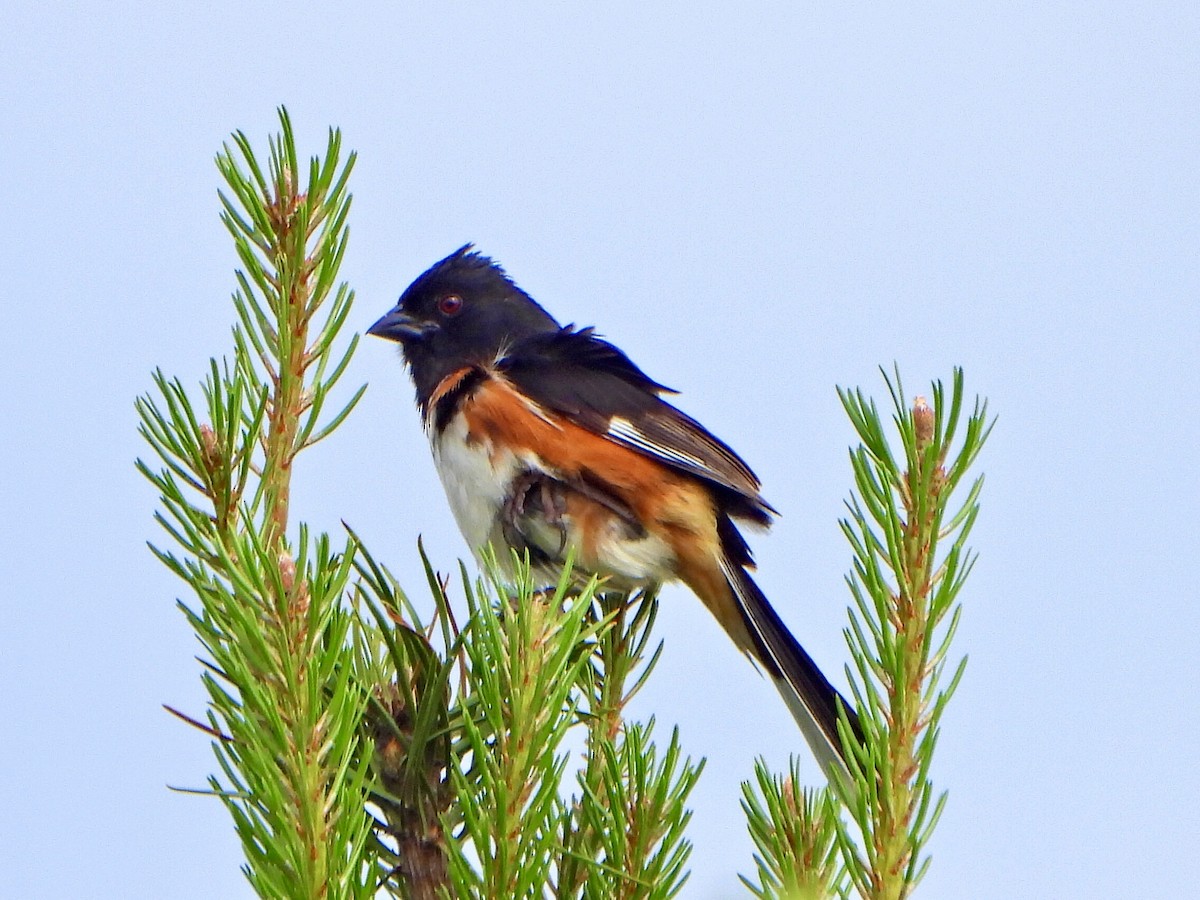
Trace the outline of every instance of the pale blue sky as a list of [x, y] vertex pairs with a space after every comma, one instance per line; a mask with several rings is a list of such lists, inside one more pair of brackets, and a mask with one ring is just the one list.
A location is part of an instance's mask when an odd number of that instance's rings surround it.
[[[147, 553], [154, 496], [131, 466], [140, 453], [132, 404], [156, 365], [195, 382], [211, 354], [227, 349], [234, 254], [217, 218], [215, 150], [238, 127], [262, 147], [279, 102], [289, 105], [306, 153], [322, 149], [326, 125], [338, 125], [360, 155], [345, 276], [359, 294], [351, 325], [364, 330], [424, 266], [471, 239], [562, 320], [598, 326], [756, 468], [783, 519], [755, 543], [764, 589], [822, 665], [839, 674], [849, 553], [836, 525], [850, 481], [845, 449], [853, 437], [833, 391], [840, 383], [882, 393], [876, 366], [899, 361], [911, 395], [958, 364], [1001, 419], [980, 467], [988, 476], [958, 649], [972, 660], [945, 723], [934, 774], [950, 792], [923, 898], [1183, 897], [1193, 886], [1200, 803], [1197, 748], [1197, 364], [1200, 354], [1200, 8], [1193, 2], [867, 5], [662, 3], [558, 4], [67, 4], [10, 0], [0, 18], [0, 161], [7, 186], [0, 259], [5, 294], [2, 525], [0, 857], [7, 897], [246, 897], [233, 830], [217, 802], [167, 793], [164, 784], [200, 784], [213, 763], [206, 740], [160, 711], [160, 703], [201, 710], [195, 643], [172, 602], [182, 589]], [[754, 870], [737, 797], [758, 753], [780, 766], [802, 743], [782, 704], [682, 589], [663, 597], [664, 661], [636, 711], [680, 726], [687, 751], [710, 759], [694, 800], [691, 899], [743, 896], [735, 874]], [[345, 517], [418, 593], [417, 534], [444, 570], [465, 553], [437, 484], [404, 375], [391, 347], [367, 341], [347, 380], [372, 384], [355, 417], [302, 464], [294, 511], [330, 531]]]

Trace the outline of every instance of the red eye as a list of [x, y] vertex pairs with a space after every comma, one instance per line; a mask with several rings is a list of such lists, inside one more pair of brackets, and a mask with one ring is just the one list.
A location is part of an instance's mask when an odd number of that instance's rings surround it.
[[448, 294], [439, 299], [437, 305], [439, 312], [446, 316], [454, 316], [461, 312], [464, 305], [463, 298], [456, 294]]

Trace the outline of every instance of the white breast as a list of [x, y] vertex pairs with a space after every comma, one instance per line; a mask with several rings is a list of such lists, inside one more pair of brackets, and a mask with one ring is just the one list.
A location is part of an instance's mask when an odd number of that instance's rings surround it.
[[435, 464], [456, 521], [472, 552], [478, 557], [479, 551], [489, 543], [497, 540], [496, 523], [510, 485], [523, 466], [512, 452], [496, 450], [486, 438], [468, 444], [466, 420], [462, 415], [456, 415], [438, 435], [432, 436], [431, 442]]

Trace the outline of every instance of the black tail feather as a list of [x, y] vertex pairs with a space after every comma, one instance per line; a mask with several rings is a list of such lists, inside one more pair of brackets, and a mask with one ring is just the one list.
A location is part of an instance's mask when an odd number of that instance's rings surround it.
[[842, 706], [854, 737], [860, 742], [863, 738], [861, 727], [853, 707], [832, 685], [802, 646], [797, 642], [742, 564], [728, 560], [724, 567], [726, 576], [740, 607], [746, 626], [755, 645], [756, 654], [781, 693], [818, 761], [831, 778], [833, 766], [846, 770], [845, 753], [838, 730], [838, 709]]

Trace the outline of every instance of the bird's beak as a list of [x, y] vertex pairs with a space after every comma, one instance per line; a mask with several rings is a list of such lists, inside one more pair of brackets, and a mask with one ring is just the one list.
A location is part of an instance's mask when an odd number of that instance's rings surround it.
[[368, 334], [403, 343], [419, 341], [428, 337], [439, 329], [436, 323], [420, 320], [397, 308], [382, 317], [367, 330]]

